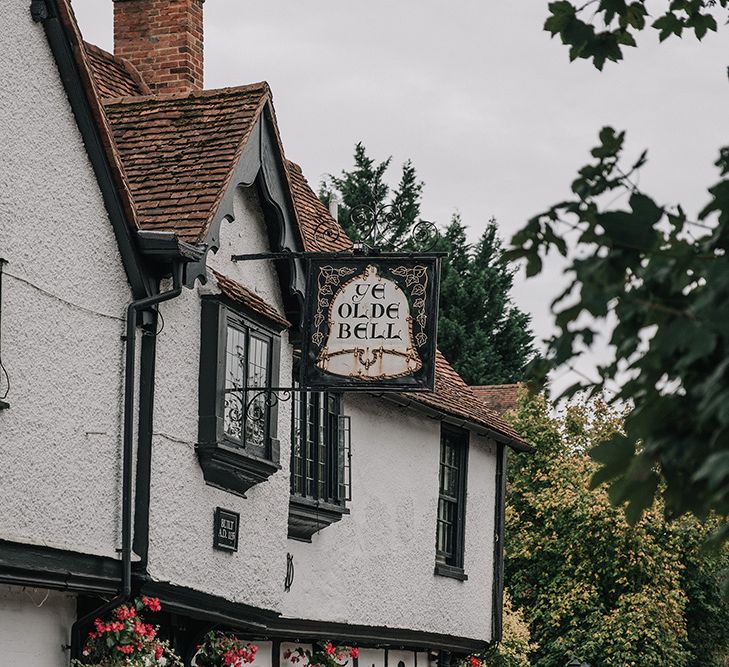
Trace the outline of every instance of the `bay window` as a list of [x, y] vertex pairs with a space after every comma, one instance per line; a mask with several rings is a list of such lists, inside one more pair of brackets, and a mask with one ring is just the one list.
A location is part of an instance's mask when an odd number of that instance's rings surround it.
[[270, 389], [277, 386], [280, 351], [280, 327], [262, 317], [236, 309], [215, 298], [205, 298], [202, 303], [202, 313], [199, 400], [199, 441], [197, 449], [206, 482], [237, 494], [243, 494], [252, 486], [266, 479], [279, 469], [279, 442], [277, 438], [277, 405]]

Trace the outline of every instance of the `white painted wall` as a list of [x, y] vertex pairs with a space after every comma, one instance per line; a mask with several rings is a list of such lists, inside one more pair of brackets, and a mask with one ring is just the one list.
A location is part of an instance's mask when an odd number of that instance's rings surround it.
[[[200, 293], [207, 293], [214, 289], [210, 286], [184, 291], [181, 297], [162, 306], [165, 328], [158, 341], [150, 521], [150, 553], [149, 570], [153, 577], [223, 596], [234, 601], [275, 610], [281, 609], [286, 565], [287, 513], [288, 509], [291, 405], [285, 402], [279, 405], [278, 437], [281, 443], [281, 470], [266, 481], [250, 489], [245, 499], [206, 485], [194, 448], [198, 431], [198, 392], [200, 341]], [[268, 249], [263, 218], [255, 192], [239, 188], [235, 200], [235, 221], [223, 223], [221, 230], [221, 249], [208, 260], [211, 266], [260, 294], [267, 302], [283, 312], [277, 279], [266, 263], [256, 262], [231, 263], [232, 253], [260, 252]], [[214, 510], [218, 506], [241, 513], [239, 552], [232, 554], [212, 548], [212, 526]], [[292, 350], [285, 332], [282, 339], [280, 381], [283, 386], [291, 383]]]
[[369, 625], [384, 625], [482, 639], [490, 639], [495, 488], [495, 447], [480, 436], [470, 436], [465, 539], [465, 582], [434, 575], [440, 439], [440, 422], [371, 397], [349, 394], [345, 401], [345, 412], [352, 416], [352, 489], [351, 514], [316, 534], [310, 544], [289, 540], [288, 549], [294, 556], [296, 576], [291, 591], [284, 598], [284, 615]]
[[[205, 485], [196, 454], [200, 339], [200, 294], [212, 289], [204, 286], [161, 306], [166, 326], [158, 339], [149, 567], [153, 577], [300, 618], [390, 626], [488, 639], [490, 624], [494, 474], [493, 449], [474, 438], [470, 453], [465, 583], [433, 576], [439, 441], [439, 423], [365, 397], [348, 397], [346, 407], [353, 420], [353, 498], [350, 515], [315, 536], [311, 545], [287, 540], [291, 404], [281, 403], [278, 415], [282, 470], [249, 491], [246, 500]], [[9, 260], [3, 287], [2, 356], [11, 378], [10, 409], [0, 412], [0, 538], [112, 556], [118, 540], [118, 522], [123, 370], [123, 313], [130, 296], [110, 223], [41, 26], [32, 23], [26, 2], [6, 6], [0, 28], [0, 144], [4, 147], [0, 173], [0, 255]], [[252, 289], [281, 309], [279, 289], [270, 263], [230, 263], [230, 254], [268, 249], [261, 210], [252, 190], [239, 190], [235, 203], [236, 220], [222, 225], [220, 250], [209, 264]], [[216, 505], [241, 513], [241, 543], [237, 555], [213, 550], [211, 520]], [[281, 385], [290, 383], [292, 350], [283, 334]], [[287, 551], [295, 555], [296, 577], [290, 594], [283, 591]]]
[[42, 26], [31, 21], [28, 1], [4, 2], [0, 24], [0, 114], [0, 256], [8, 260], [2, 289], [2, 358], [11, 379], [10, 409], [0, 412], [0, 538], [113, 556], [118, 533], [122, 375], [122, 316], [130, 295], [110, 222]]
[[[235, 601], [279, 611], [288, 617], [405, 628], [482, 639], [490, 639], [495, 475], [495, 448], [481, 437], [471, 437], [469, 469], [465, 559], [467, 583], [434, 575], [440, 440], [440, 422], [363, 395], [348, 395], [344, 410], [352, 416], [353, 478], [351, 514], [315, 535], [311, 545], [287, 539], [291, 404], [280, 403], [279, 428], [282, 470], [249, 491], [245, 499], [205, 485], [194, 448], [198, 426], [198, 383], [200, 344], [200, 294], [209, 291], [208, 287], [184, 292], [181, 298], [162, 305], [165, 327], [158, 340], [150, 535], [150, 573], [156, 578], [222, 596]], [[259, 262], [230, 263], [230, 254], [266, 251], [263, 217], [252, 190], [239, 190], [235, 201], [236, 221], [223, 223], [220, 251], [209, 262], [219, 271], [244, 284], [281, 310], [279, 288], [271, 267]], [[212, 519], [216, 505], [241, 513], [240, 548], [235, 555], [212, 548]], [[281, 384], [287, 385], [291, 376], [292, 350], [283, 336]], [[294, 554], [296, 577], [290, 593], [283, 592], [287, 552]]]
[[2, 586], [0, 590], [0, 664], [4, 667], [68, 667], [69, 653], [62, 648], [69, 643], [70, 629], [75, 618], [76, 602], [73, 596], [43, 589], [10, 587]]

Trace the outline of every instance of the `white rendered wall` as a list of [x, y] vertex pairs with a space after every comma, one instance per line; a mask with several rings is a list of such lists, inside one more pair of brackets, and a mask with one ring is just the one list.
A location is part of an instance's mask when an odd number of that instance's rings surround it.
[[310, 544], [289, 540], [288, 549], [294, 555], [295, 579], [291, 591], [284, 597], [284, 614], [291, 617], [312, 618], [357, 624], [397, 627], [485, 640], [490, 639], [495, 488], [495, 448], [481, 436], [470, 436], [465, 537], [465, 582], [434, 575], [440, 439], [440, 423], [411, 410], [405, 410], [378, 399], [350, 394], [345, 399], [345, 412], [352, 416], [352, 500], [348, 505], [352, 514], [316, 534]]
[[0, 665], [10, 667], [67, 667], [69, 659], [68, 651], [63, 651], [63, 646], [69, 643], [70, 629], [75, 618], [76, 602], [73, 596], [52, 591], [30, 588], [21, 589], [2, 586], [0, 590]]
[[[31, 21], [28, 1], [4, 2], [0, 27], [0, 126], [0, 257], [7, 259], [2, 292], [2, 359], [10, 376], [9, 409], [0, 412], [0, 538], [105, 555], [114, 556], [118, 533], [122, 372], [124, 306], [131, 298], [112, 228], [42, 26]], [[6, 386], [1, 378], [0, 396]]]
[[[465, 556], [466, 583], [434, 575], [440, 441], [440, 423], [412, 410], [406, 411], [376, 398], [348, 395], [344, 411], [352, 417], [353, 479], [351, 514], [316, 534], [310, 544], [287, 539], [290, 448], [290, 402], [279, 404], [279, 433], [282, 470], [249, 491], [245, 499], [205, 485], [194, 447], [198, 428], [198, 387], [200, 344], [200, 294], [210, 292], [210, 287], [184, 292], [181, 298], [162, 305], [165, 327], [158, 341], [150, 531], [150, 574], [155, 578], [279, 612], [288, 617], [419, 630], [486, 640], [490, 639], [495, 472], [495, 448], [483, 438], [472, 436], [470, 448]], [[261, 262], [230, 263], [230, 254], [266, 251], [262, 214], [252, 190], [240, 190], [236, 200], [236, 220], [221, 227], [221, 249], [209, 264], [258, 293], [281, 310], [278, 282], [270, 266]], [[239, 553], [232, 554], [212, 549], [212, 519], [216, 506], [241, 513]], [[282, 342], [280, 384], [290, 383], [293, 352], [284, 334]], [[283, 593], [287, 552], [294, 554], [296, 575], [291, 592]]]
[[[288, 516], [291, 402], [279, 404], [278, 433], [282, 470], [249, 490], [245, 499], [205, 484], [194, 446], [198, 435], [198, 391], [200, 344], [200, 294], [213, 292], [212, 281], [207, 286], [184, 291], [180, 298], [161, 306], [166, 326], [158, 339], [152, 481], [151, 487], [149, 572], [155, 578], [222, 596], [234, 601], [268, 609], [280, 610], [286, 569], [287, 520]], [[238, 189], [235, 201], [235, 221], [222, 223], [220, 251], [208, 261], [217, 270], [253, 290], [283, 314], [278, 282], [270, 266], [264, 262], [230, 263], [230, 254], [268, 250], [263, 218], [255, 193], [250, 190]], [[241, 513], [238, 553], [226, 553], [212, 548], [213, 516], [216, 506]], [[290, 385], [292, 370], [292, 349], [284, 332], [281, 344], [280, 386]]]

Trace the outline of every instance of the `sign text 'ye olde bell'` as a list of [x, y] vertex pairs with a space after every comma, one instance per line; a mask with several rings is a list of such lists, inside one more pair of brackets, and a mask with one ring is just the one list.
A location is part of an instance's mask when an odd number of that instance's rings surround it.
[[309, 277], [309, 304], [305, 380], [308, 387], [342, 387], [350, 389], [398, 388], [432, 389], [434, 366], [437, 312], [437, 258], [419, 258], [415, 260], [370, 257], [345, 259], [318, 264], [311, 262]]

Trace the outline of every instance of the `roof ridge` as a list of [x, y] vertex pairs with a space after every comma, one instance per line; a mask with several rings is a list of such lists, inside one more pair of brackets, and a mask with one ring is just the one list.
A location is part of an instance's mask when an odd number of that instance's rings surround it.
[[176, 101], [191, 98], [205, 98], [221, 96], [238, 93], [248, 92], [261, 89], [271, 101], [273, 97], [269, 84], [265, 81], [261, 81], [255, 83], [212, 89], [185, 91], [187, 92], [154, 94], [108, 98], [103, 101], [104, 105], [123, 104], [136, 104], [149, 101], [165, 102], [166, 101]]

